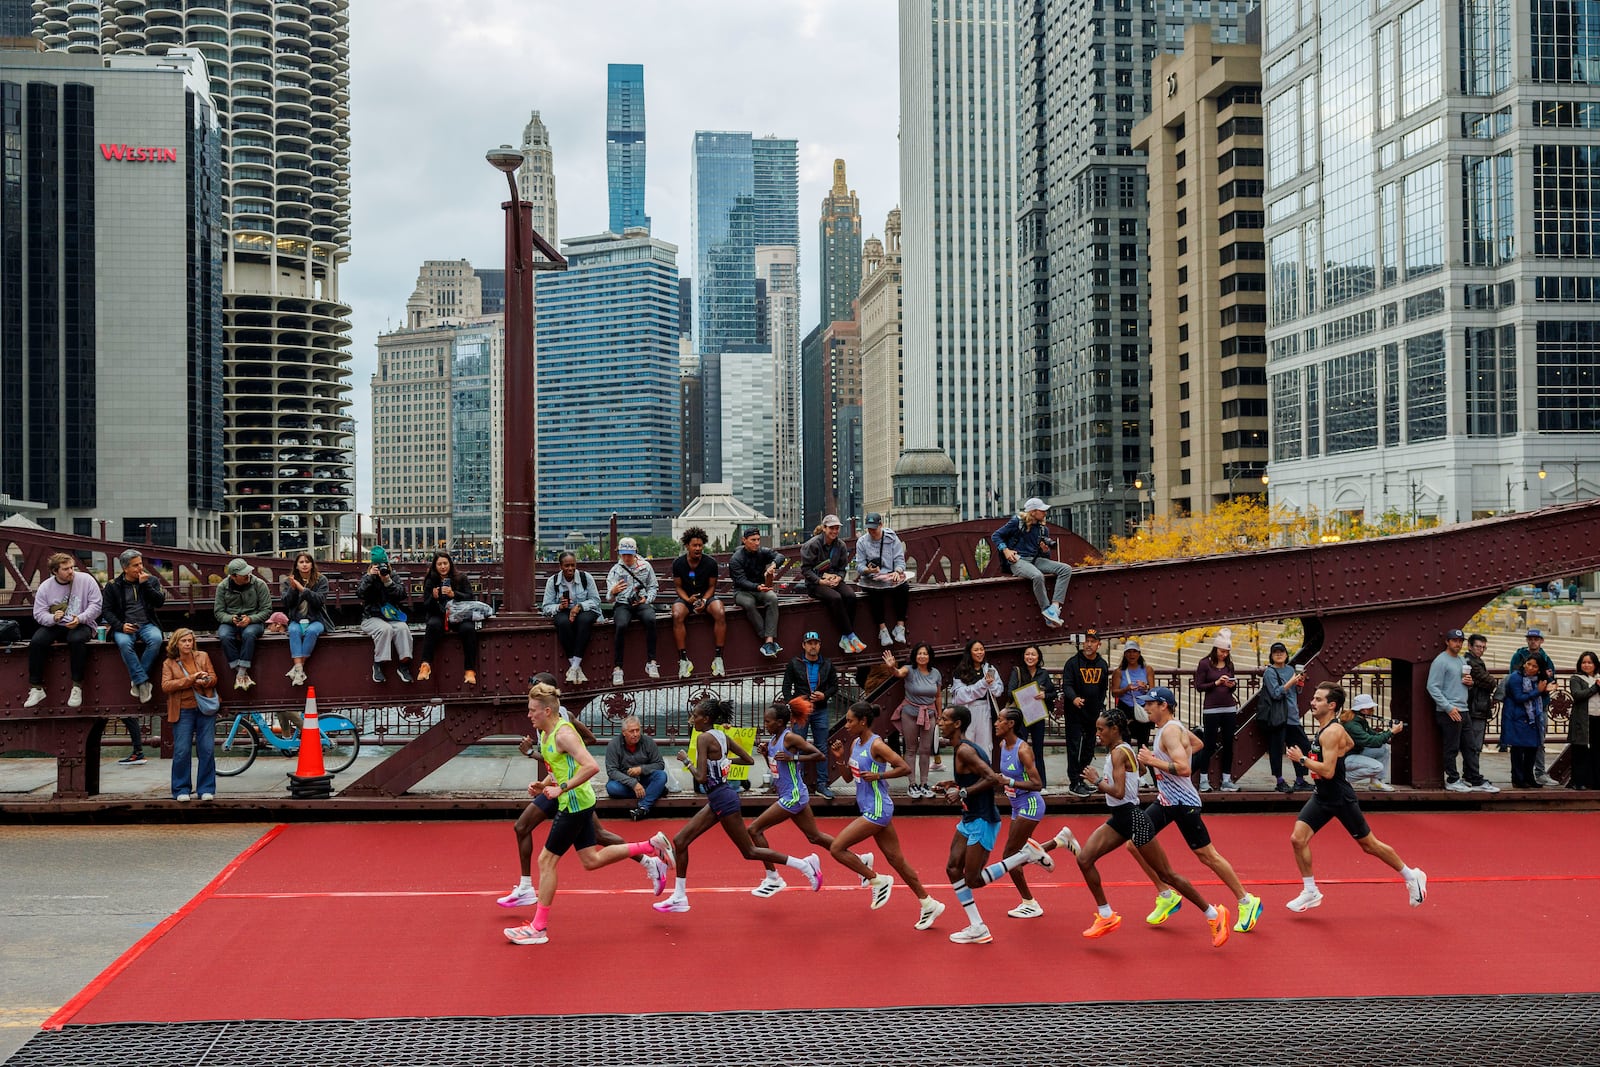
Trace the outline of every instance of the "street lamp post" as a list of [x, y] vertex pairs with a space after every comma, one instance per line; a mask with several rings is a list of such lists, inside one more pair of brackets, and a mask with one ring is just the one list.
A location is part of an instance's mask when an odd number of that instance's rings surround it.
[[[567, 261], [531, 226], [532, 205], [521, 199], [513, 174], [525, 163], [521, 152], [507, 144], [486, 152], [486, 161], [506, 176], [511, 198], [502, 205], [505, 212], [505, 337], [503, 407], [503, 513], [504, 531], [503, 572], [504, 608], [511, 613], [530, 613], [533, 609], [533, 581], [536, 556], [536, 384], [535, 380], [533, 271], [541, 269], [563, 270]], [[535, 261], [535, 249], [547, 262]]]
[[[1573, 489], [1573, 503], [1579, 502], [1580, 489], [1578, 479], [1580, 460], [1575, 458], [1569, 461], [1562, 461], [1561, 465], [1570, 467], [1572, 471]], [[1549, 476], [1545, 466], [1542, 462], [1537, 474], [1542, 482]]]

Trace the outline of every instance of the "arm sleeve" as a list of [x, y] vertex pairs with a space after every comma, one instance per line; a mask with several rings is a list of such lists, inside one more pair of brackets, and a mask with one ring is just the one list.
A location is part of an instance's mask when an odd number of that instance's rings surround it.
[[644, 569], [647, 576], [643, 586], [646, 599], [652, 602], [656, 600], [659, 594], [659, 578], [655, 571], [653, 566], [641, 560], [641, 565]]
[[1079, 696], [1072, 682], [1073, 666], [1077, 659], [1076, 655], [1064, 665], [1061, 672], [1061, 692], [1063, 699], [1070, 703]]
[[151, 607], [160, 607], [165, 603], [166, 597], [165, 589], [159, 579], [153, 575], [147, 575], [144, 584], [144, 589], [149, 598]]
[[230, 579], [225, 575], [222, 581], [217, 587], [214, 599], [214, 615], [218, 623], [226, 623], [231, 621], [224, 605], [224, 595]]
[[796, 680], [796, 671], [795, 664], [792, 659], [786, 667], [781, 686], [784, 701], [792, 700], [799, 692]]
[[611, 590], [617, 583], [624, 580], [626, 576], [619, 563], [613, 565], [607, 574], [604, 593], [604, 599], [611, 601], [616, 600]]
[[248, 613], [251, 623], [264, 624], [272, 612], [272, 601], [270, 589], [263, 580], [257, 578], [252, 580], [250, 587], [254, 610]]
[[886, 559], [885, 568], [890, 571], [903, 571], [905, 567], [905, 553], [904, 542], [900, 540], [898, 536], [886, 533], [886, 537], [893, 536], [894, 540], [889, 559]]
[[1193, 684], [1198, 691], [1208, 693], [1217, 687], [1217, 680], [1209, 669], [1209, 659], [1201, 661], [1195, 668], [1193, 679]]
[[1262, 689], [1267, 698], [1274, 703], [1282, 702], [1286, 693], [1284, 681], [1276, 668], [1270, 667], [1262, 673]]
[[584, 572], [579, 572], [584, 576], [579, 580], [587, 598], [580, 601], [580, 609], [598, 612], [601, 605], [600, 592], [592, 576]]
[[805, 542], [800, 551], [801, 564], [800, 569], [803, 577], [807, 582], [815, 583], [819, 581], [821, 576], [815, 568], [822, 558], [820, 538], [814, 537]]
[[838, 695], [839, 685], [838, 674], [831, 661], [824, 661], [824, 667], [819, 673], [819, 683], [830, 705]]
[[759, 590], [759, 583], [753, 582], [748, 578], [744, 564], [748, 556], [742, 546], [729, 558], [728, 573], [736, 590], [755, 592]]
[[35, 621], [41, 626], [52, 625], [53, 621], [49, 608], [49, 598], [52, 594], [48, 590], [54, 584], [53, 579], [46, 579], [40, 586], [34, 597], [32, 610]]
[[1448, 712], [1453, 705], [1444, 692], [1442, 684], [1443, 678], [1441, 667], [1448, 669], [1449, 665], [1442, 657], [1436, 657], [1431, 666], [1429, 672], [1427, 686], [1428, 693], [1435, 705], [1436, 710], [1440, 712]]
[[87, 588], [84, 607], [80, 610], [78, 618], [87, 625], [93, 626], [98, 623], [103, 604], [103, 598], [100, 585], [91, 577], [85, 575]]

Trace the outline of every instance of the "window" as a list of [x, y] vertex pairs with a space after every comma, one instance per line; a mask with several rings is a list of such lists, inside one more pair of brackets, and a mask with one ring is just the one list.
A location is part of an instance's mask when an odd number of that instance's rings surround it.
[[1302, 458], [1302, 410], [1299, 369], [1273, 374], [1270, 387], [1272, 416], [1270, 427], [1273, 459], [1280, 461], [1295, 460]]
[[1445, 293], [1441, 287], [1404, 299], [1405, 318], [1407, 322], [1441, 313], [1446, 309]]
[[1536, 328], [1536, 367], [1538, 427], [1541, 432], [1594, 432], [1600, 429], [1600, 408], [1589, 400], [1600, 385], [1600, 322], [1547, 320], [1538, 322]]
[[1510, 325], [1498, 328], [1475, 328], [1464, 331], [1467, 431], [1469, 436], [1494, 437], [1515, 434], [1517, 422], [1515, 348], [1515, 328]]
[[1406, 372], [1406, 442], [1411, 443], [1442, 439], [1446, 431], [1446, 401], [1444, 336], [1442, 332], [1434, 332], [1404, 341]]
[[1323, 367], [1326, 443], [1327, 454], [1331, 455], [1376, 447], [1378, 440], [1378, 419], [1377, 354], [1375, 350], [1366, 350], [1335, 357], [1324, 362]]
[[1535, 301], [1545, 303], [1579, 303], [1600, 301], [1600, 279], [1586, 276], [1542, 276], [1535, 278]]
[[1226, 401], [1221, 404], [1221, 417], [1225, 420], [1230, 420], [1242, 417], [1267, 417], [1267, 403], [1265, 399], [1246, 398]]
[[1600, 84], [1600, 65], [1595, 62], [1600, 53], [1600, 10], [1589, 0], [1531, 0], [1530, 9], [1532, 36], [1531, 72], [1534, 82], [1555, 83]]
[[1492, 95], [1509, 87], [1511, 76], [1512, 21], [1511, 0], [1460, 0], [1460, 34], [1462, 45], [1460, 66], [1462, 91], [1470, 95]]
[[1492, 156], [1464, 156], [1462, 160], [1463, 194], [1464, 259], [1468, 266], [1497, 266], [1513, 258], [1515, 251], [1514, 159], [1510, 152]]
[[1595, 258], [1593, 217], [1600, 209], [1600, 146], [1570, 145], [1537, 145], [1533, 147], [1534, 161], [1534, 255], [1546, 258]]

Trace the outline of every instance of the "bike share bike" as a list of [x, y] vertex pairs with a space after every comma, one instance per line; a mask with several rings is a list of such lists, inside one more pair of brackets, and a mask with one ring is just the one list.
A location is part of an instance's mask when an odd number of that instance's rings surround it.
[[[264, 746], [270, 746], [288, 757], [298, 756], [302, 729], [298, 724], [289, 736], [280, 736], [270, 728], [261, 711], [245, 709], [238, 712], [230, 723], [219, 720], [216, 732], [215, 757], [217, 775], [225, 777], [237, 776], [251, 766]], [[360, 733], [355, 723], [340, 714], [320, 715], [319, 730], [326, 772], [335, 774], [347, 769], [356, 759], [360, 745]]]

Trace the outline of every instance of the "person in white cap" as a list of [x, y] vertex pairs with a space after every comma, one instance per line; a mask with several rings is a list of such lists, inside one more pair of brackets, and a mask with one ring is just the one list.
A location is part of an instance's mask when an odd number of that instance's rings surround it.
[[[1047, 625], [1055, 629], [1063, 625], [1062, 608], [1065, 604], [1072, 567], [1047, 556], [1056, 543], [1048, 535], [1046, 504], [1040, 498], [1030, 498], [1025, 502], [1021, 511], [993, 533], [990, 539], [994, 549], [1002, 555], [1002, 569], [1005, 573], [1024, 578], [1031, 582], [1036, 600]], [[1052, 596], [1047, 597], [1045, 579], [1048, 574], [1057, 576]]]
[[1239, 789], [1232, 776], [1232, 769], [1239, 703], [1236, 693], [1238, 683], [1237, 674], [1231, 656], [1231, 630], [1223, 627], [1214, 638], [1212, 652], [1196, 666], [1193, 678], [1194, 688], [1203, 694], [1202, 713], [1204, 747], [1196, 761], [1200, 792], [1209, 792], [1213, 787], [1208, 774], [1213, 755], [1220, 756], [1222, 791], [1235, 792]]
[[839, 516], [830, 514], [825, 517], [813, 536], [800, 548], [801, 570], [808, 595], [822, 603], [832, 618], [840, 634], [839, 646], [846, 654], [859, 653], [868, 647], [854, 633], [855, 591], [845, 580], [850, 554], [839, 537], [842, 526]]
[[1370, 714], [1376, 710], [1376, 703], [1370, 695], [1362, 693], [1352, 697], [1349, 707], [1350, 716], [1343, 725], [1352, 742], [1352, 750], [1345, 762], [1347, 778], [1353, 786], [1361, 784], [1374, 791], [1391, 792], [1395, 789], [1388, 781], [1391, 750], [1390, 743], [1404, 728], [1404, 723], [1394, 722], [1388, 729], [1378, 730], [1370, 720]]
[[[878, 639], [884, 648], [908, 643], [905, 621], [908, 613], [910, 585], [907, 577], [904, 544], [895, 532], [884, 525], [882, 515], [876, 511], [865, 516], [867, 532], [857, 539], [855, 553], [858, 583], [868, 603], [869, 610], [878, 626]], [[888, 623], [889, 609], [897, 619], [891, 632]]]
[[607, 595], [614, 605], [614, 668], [612, 674], [612, 685], [619, 686], [624, 682], [623, 661], [626, 631], [630, 622], [638, 618], [645, 632], [647, 654], [645, 674], [652, 679], [661, 677], [656, 657], [657, 638], [654, 603], [658, 590], [658, 580], [653, 567], [639, 556], [636, 542], [631, 536], [619, 539], [617, 548], [618, 560], [607, 575]]

